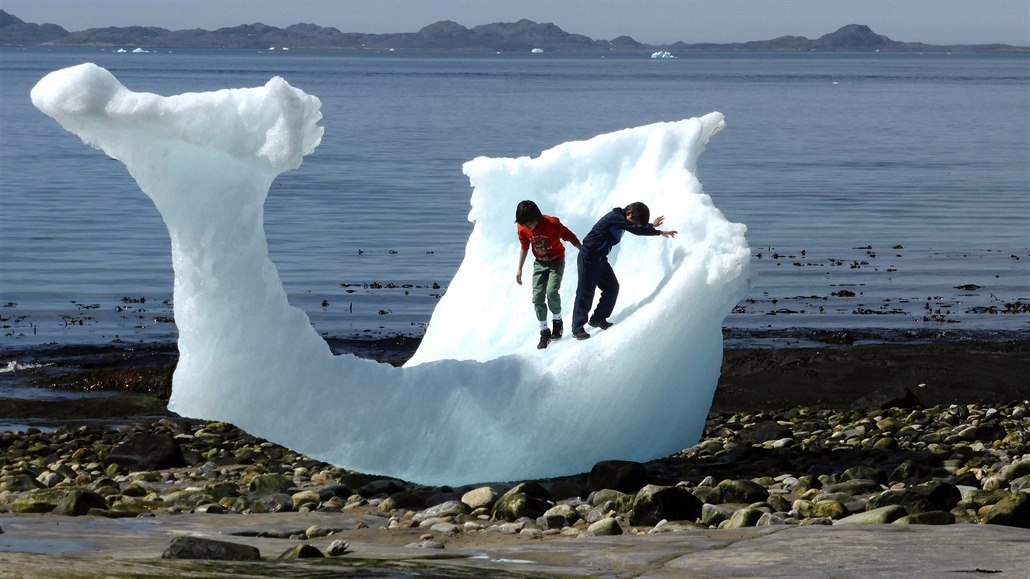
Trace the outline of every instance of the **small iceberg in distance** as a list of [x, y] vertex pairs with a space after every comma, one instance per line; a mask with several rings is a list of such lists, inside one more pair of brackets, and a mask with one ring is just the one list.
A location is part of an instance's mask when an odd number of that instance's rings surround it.
[[142, 47], [137, 47], [131, 52], [136, 53], [147, 53], [150, 52], [146, 50], [141, 48]]
[[651, 54], [651, 59], [666, 59], [675, 58], [677, 57], [667, 51], [656, 51]]
[[531, 53], [542, 53], [544, 52], [543, 49], [539, 48], [533, 48], [531, 51]]

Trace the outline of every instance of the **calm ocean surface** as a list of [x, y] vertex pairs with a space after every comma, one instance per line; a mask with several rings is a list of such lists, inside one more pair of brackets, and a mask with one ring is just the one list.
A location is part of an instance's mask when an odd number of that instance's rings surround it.
[[[165, 95], [261, 85], [274, 75], [321, 99], [325, 137], [300, 169], [280, 176], [267, 199], [265, 216], [271, 254], [294, 304], [305, 310], [320, 333], [335, 337], [421, 334], [436, 301], [460, 263], [468, 233], [469, 186], [460, 165], [476, 156], [535, 156], [554, 145], [632, 126], [722, 112], [728, 124], [699, 160], [699, 174], [706, 191], [731, 220], [747, 224], [758, 279], [751, 294], [726, 320], [729, 342], [842, 330], [881, 337], [1030, 336], [1030, 57], [1022, 55], [866, 54], [686, 54], [674, 60], [622, 55], [177, 50], [141, 54], [79, 49], [0, 49], [0, 350], [46, 343], [74, 344], [175, 341], [171, 309], [172, 274], [167, 231], [154, 208], [119, 163], [84, 145], [31, 105], [28, 92], [47, 72], [88, 61], [110, 69], [129, 89]], [[513, 226], [512, 269], [518, 256]]]

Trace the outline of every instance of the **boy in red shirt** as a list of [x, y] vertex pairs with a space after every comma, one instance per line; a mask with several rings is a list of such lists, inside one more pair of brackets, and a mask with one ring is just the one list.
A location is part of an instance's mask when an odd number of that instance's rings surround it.
[[[555, 217], [543, 214], [533, 201], [526, 200], [519, 203], [516, 210], [517, 235], [521, 246], [515, 282], [522, 285], [522, 269], [530, 246], [535, 258], [533, 270], [533, 288], [532, 301], [540, 328], [540, 340], [537, 347], [542, 350], [548, 346], [549, 341], [561, 339], [563, 331], [563, 323], [561, 317], [561, 304], [559, 292], [564, 272], [565, 250], [562, 241], [567, 241], [577, 248], [581, 247], [579, 239]], [[549, 309], [552, 314], [553, 330], [547, 328], [546, 314]]]

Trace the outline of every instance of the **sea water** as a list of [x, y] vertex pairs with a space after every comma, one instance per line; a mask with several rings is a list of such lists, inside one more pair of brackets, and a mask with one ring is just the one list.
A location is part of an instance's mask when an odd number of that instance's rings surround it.
[[[469, 232], [469, 184], [460, 166], [476, 156], [533, 156], [559, 143], [637, 125], [723, 112], [728, 124], [701, 156], [698, 172], [705, 189], [730, 220], [747, 224], [757, 276], [751, 293], [724, 322], [730, 346], [779, 337], [843, 331], [875, 336], [977, 335], [1002, 338], [1030, 336], [1030, 59], [1027, 55], [683, 53], [674, 59], [651, 59], [645, 54], [561, 54], [374, 51], [176, 50], [118, 53], [108, 49], [0, 49], [0, 349], [46, 344], [175, 341], [169, 239], [157, 212], [120, 164], [83, 145], [31, 106], [27, 93], [51, 70], [91, 61], [110, 70], [131, 90], [165, 95], [261, 85], [276, 75], [321, 99], [325, 136], [313, 155], [274, 183], [264, 208], [269, 247], [291, 299], [325, 337], [419, 335], [461, 261]], [[528, 292], [526, 310], [512, 313], [512, 331], [535, 332]], [[512, 284], [519, 251], [512, 223]], [[666, 215], [667, 228], [676, 228], [676, 215]]]

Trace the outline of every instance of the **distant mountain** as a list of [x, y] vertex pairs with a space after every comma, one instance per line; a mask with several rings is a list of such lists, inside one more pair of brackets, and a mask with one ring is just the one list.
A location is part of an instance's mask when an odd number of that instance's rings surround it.
[[525, 19], [512, 23], [494, 23], [468, 28], [452, 21], [441, 21], [428, 25], [417, 32], [386, 34], [344, 33], [336, 28], [304, 23], [282, 29], [258, 23], [222, 28], [212, 31], [198, 29], [173, 31], [157, 27], [108, 27], [69, 32], [57, 25], [27, 23], [0, 9], [0, 46], [53, 46], [175, 48], [238, 48], [261, 49], [276, 47], [303, 49], [408, 49], [527, 51], [536, 48], [548, 51], [672, 50], [681, 51], [748, 51], [843, 52], [894, 51], [1029, 52], [1030, 48], [997, 44], [944, 46], [899, 42], [874, 33], [868, 26], [852, 24], [814, 40], [798, 36], [785, 36], [769, 40], [726, 44], [677, 42], [671, 45], [649, 45], [640, 43], [628, 36], [620, 36], [612, 40], [595, 40], [583, 35], [568, 33], [552, 23], [538, 23]]

